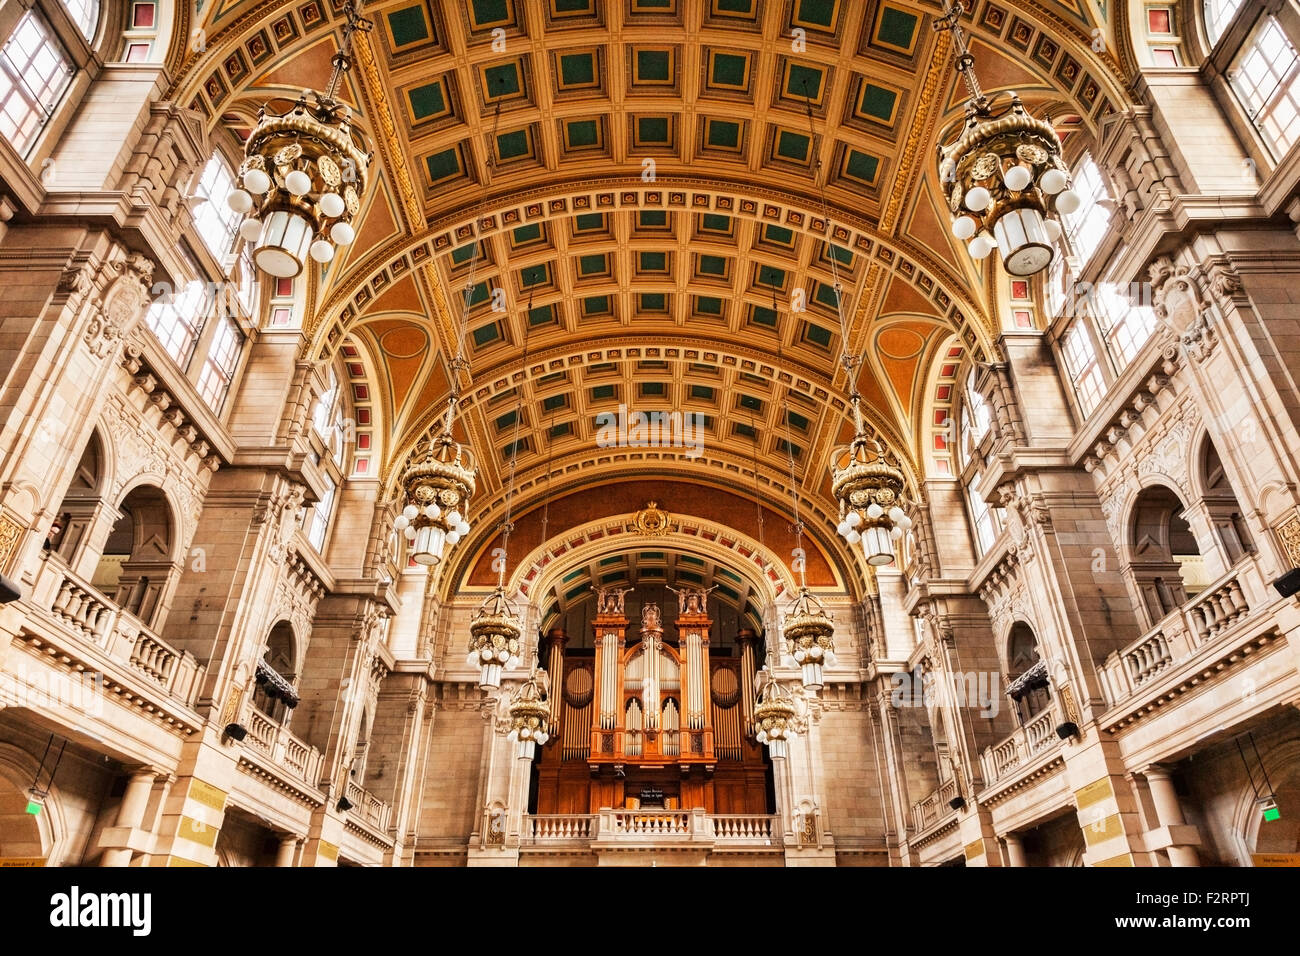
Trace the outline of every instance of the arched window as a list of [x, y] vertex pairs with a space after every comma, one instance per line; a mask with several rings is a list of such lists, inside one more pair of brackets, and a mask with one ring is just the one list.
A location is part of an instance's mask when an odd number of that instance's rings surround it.
[[1023, 622], [1017, 622], [1012, 628], [1007, 640], [1007, 693], [1014, 703], [1017, 716], [1023, 725], [1047, 708], [1051, 700], [1046, 663], [1042, 658], [1036, 637], [1032, 629]]
[[62, 4], [88, 43], [93, 42], [100, 13], [100, 0], [61, 0]]
[[227, 314], [218, 318], [211, 343], [197, 382], [199, 393], [214, 412], [220, 413], [232, 382], [241, 352], [244, 337], [236, 321]]
[[22, 16], [12, 34], [0, 50], [0, 133], [24, 159], [31, 151], [39, 134], [49, 122], [71, 83], [75, 70], [65, 50], [44, 16], [37, 10], [30, 10]]
[[1204, 491], [1204, 501], [1209, 519], [1221, 546], [1226, 565], [1232, 566], [1246, 554], [1255, 552], [1254, 542], [1243, 516], [1243, 512], [1214, 444], [1207, 435], [1201, 453], [1202, 486]]
[[1110, 220], [1110, 212], [1101, 203], [1109, 198], [1103, 177], [1100, 170], [1090, 155], [1085, 153], [1076, 167], [1073, 178], [1073, 187], [1082, 200], [1078, 208], [1072, 213], [1061, 216], [1070, 251], [1083, 263], [1087, 263], [1092, 257], [1106, 234]]
[[967, 488], [967, 495], [970, 505], [973, 526], [975, 530], [979, 553], [983, 555], [992, 547], [1002, 529], [1002, 523], [999, 509], [990, 508], [975, 488], [981, 477], [978, 473]]
[[215, 257], [220, 261], [231, 251], [236, 233], [242, 216], [229, 207], [227, 200], [234, 187], [233, 173], [221, 153], [215, 153], [203, 170], [195, 189], [195, 196], [205, 200], [194, 207], [194, 219], [196, 227], [205, 244]]
[[311, 507], [308, 517], [308, 539], [318, 552], [323, 554], [326, 539], [332, 514], [336, 490], [333, 480], [326, 476], [326, 489], [318, 501]]
[[1075, 320], [1061, 340], [1061, 352], [1072, 387], [1081, 410], [1085, 416], [1091, 413], [1103, 397], [1106, 385], [1088, 324], [1082, 317]]
[[1211, 46], [1215, 45], [1223, 34], [1241, 4], [1242, 0], [1204, 0], [1204, 13], [1206, 29]]
[[1184, 505], [1171, 489], [1156, 484], [1143, 490], [1135, 500], [1128, 526], [1131, 557], [1129, 571], [1146, 613], [1149, 626], [1153, 626], [1204, 588], [1207, 583], [1203, 558], [1187, 520], [1183, 517]]
[[961, 440], [961, 465], [969, 460], [975, 448], [987, 433], [991, 424], [991, 412], [986, 402], [975, 387], [975, 372], [973, 368], [967, 377], [963, 391], [963, 402], [960, 414]]
[[256, 668], [253, 701], [254, 706], [273, 721], [287, 724], [288, 713], [298, 704], [298, 696], [294, 686], [296, 678], [296, 663], [295, 640], [291, 626], [284, 620], [274, 626], [268, 636], [266, 649]]
[[1275, 16], [1266, 16], [1261, 22], [1228, 72], [1230, 82], [1256, 128], [1276, 158], [1284, 156], [1300, 135], [1300, 58]]

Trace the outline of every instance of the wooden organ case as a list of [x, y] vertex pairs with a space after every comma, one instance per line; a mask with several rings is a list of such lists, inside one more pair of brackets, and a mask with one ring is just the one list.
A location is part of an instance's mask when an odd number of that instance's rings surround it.
[[627, 590], [599, 589], [594, 627], [595, 654], [566, 651], [567, 637], [561, 628], [548, 634], [547, 666], [552, 678], [552, 739], [538, 754], [531, 811], [540, 814], [594, 813], [603, 808], [703, 809], [711, 813], [763, 814], [773, 812], [770, 765], [762, 748], [754, 742], [752, 730], [755, 636], [748, 628], [738, 633], [739, 656], [710, 656], [710, 628], [705, 591], [687, 588], [677, 592], [676, 645], [666, 639], [658, 605], [645, 604], [638, 630], [629, 636], [623, 598]]

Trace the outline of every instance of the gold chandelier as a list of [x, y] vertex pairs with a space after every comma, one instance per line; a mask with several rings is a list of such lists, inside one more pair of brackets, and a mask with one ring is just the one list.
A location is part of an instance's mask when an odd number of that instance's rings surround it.
[[257, 125], [245, 145], [245, 158], [237, 174], [241, 187], [233, 190], [227, 200], [233, 211], [247, 216], [239, 229], [241, 237], [255, 244], [253, 257], [259, 268], [275, 277], [290, 278], [301, 274], [308, 257], [322, 264], [333, 260], [337, 246], [348, 246], [355, 238], [354, 222], [365, 194], [371, 155], [361, 131], [353, 124], [351, 107], [334, 98], [343, 75], [351, 68], [351, 45], [354, 32], [372, 27], [349, 2], [341, 47], [332, 60], [333, 72], [325, 92], [306, 90], [284, 113], [275, 112], [269, 102], [260, 111]]
[[546, 671], [535, 666], [533, 670], [514, 692], [507, 712], [509, 716], [509, 731], [506, 737], [517, 744], [516, 755], [521, 758], [532, 759], [536, 746], [544, 746], [550, 738], [550, 709], [545, 700], [549, 682]]
[[[985, 259], [996, 246], [1008, 274], [1024, 277], [1039, 273], [1051, 264], [1062, 227], [1053, 215], [1067, 215], [1077, 210], [1082, 200], [1069, 186], [1068, 168], [1062, 160], [1060, 140], [1051, 124], [1030, 116], [1014, 92], [987, 97], [974, 74], [974, 60], [960, 26], [961, 4], [946, 0], [944, 16], [936, 21], [935, 28], [951, 31], [958, 54], [955, 68], [963, 77], [969, 94], [962, 131], [953, 143], [938, 146], [939, 175], [952, 217], [952, 234], [966, 244], [972, 259]], [[1010, 101], [1003, 109], [995, 109], [995, 100], [1005, 97]]]
[[[914, 524], [903, 508], [904, 477], [897, 458], [886, 450], [882, 443], [869, 434], [860, 407], [860, 396], [853, 382], [850, 397], [857, 429], [851, 444], [836, 450], [832, 457], [832, 492], [840, 507], [840, 521], [836, 530], [851, 545], [860, 543], [867, 565], [886, 566], [895, 560], [895, 543]], [[852, 383], [852, 363], [845, 357], [850, 367], [850, 379]]]
[[757, 742], [768, 746], [770, 756], [775, 759], [787, 757], [787, 740], [797, 735], [798, 725], [794, 700], [789, 691], [772, 678], [765, 667], [760, 673], [760, 680], [767, 679], [760, 691], [759, 700], [754, 711], [754, 722]]
[[479, 608], [470, 624], [469, 652], [467, 662], [480, 667], [480, 688], [487, 690], [499, 688], [503, 668], [516, 664], [521, 654], [523, 629], [521, 621], [513, 606], [507, 598], [502, 583], [498, 585]]
[[470, 526], [463, 515], [474, 492], [476, 475], [472, 451], [455, 441], [452, 432], [457, 396], [453, 391], [441, 432], [415, 451], [401, 478], [406, 503], [393, 526], [410, 543], [412, 559], [419, 564], [432, 567], [440, 562], [447, 547], [454, 546], [470, 532]]
[[834, 627], [832, 619], [805, 586], [787, 613], [783, 623], [783, 633], [789, 645], [789, 653], [800, 667], [803, 686], [810, 691], [820, 690], [823, 685], [823, 665], [835, 666], [836, 661], [833, 638]]

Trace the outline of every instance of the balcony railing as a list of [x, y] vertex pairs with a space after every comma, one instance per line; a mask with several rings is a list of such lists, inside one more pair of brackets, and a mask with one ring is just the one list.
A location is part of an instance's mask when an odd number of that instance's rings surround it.
[[1247, 556], [1197, 595], [1168, 615], [1146, 634], [1107, 658], [1101, 669], [1103, 687], [1109, 704], [1114, 706], [1138, 693], [1141, 689], [1251, 617], [1252, 610], [1264, 605], [1262, 578], [1253, 557]]
[[524, 818], [522, 845], [536, 847], [589, 844], [594, 841], [644, 843], [704, 842], [719, 846], [780, 846], [780, 829], [774, 816], [753, 814], [707, 814], [700, 810], [606, 810], [596, 814], [531, 815]]
[[168, 695], [189, 706], [198, 692], [204, 670], [190, 653], [177, 650], [89, 583], [72, 572], [56, 554], [46, 554], [38, 571], [31, 599], [32, 604], [60, 629], [97, 648], [109, 658], [141, 674]]
[[950, 780], [943, 783], [926, 797], [912, 805], [913, 824], [916, 832], [922, 832], [935, 824], [945, 817], [956, 811], [948, 805], [950, 801], [957, 796], [957, 785], [955, 780]]
[[391, 811], [391, 806], [354, 782], [349, 781], [346, 790], [347, 799], [353, 805], [349, 812], [380, 832], [387, 832]]
[[246, 708], [244, 723], [249, 732], [243, 744], [267, 756], [274, 764], [290, 771], [297, 780], [315, 786], [319, 778], [322, 761], [321, 753], [292, 734], [289, 730], [260, 712], [250, 704]]
[[994, 783], [1011, 775], [1019, 769], [1028, 765], [1061, 744], [1054, 729], [1061, 723], [1057, 701], [1053, 700], [1049, 705], [1001, 742], [984, 750], [980, 756], [983, 778], [986, 783]]

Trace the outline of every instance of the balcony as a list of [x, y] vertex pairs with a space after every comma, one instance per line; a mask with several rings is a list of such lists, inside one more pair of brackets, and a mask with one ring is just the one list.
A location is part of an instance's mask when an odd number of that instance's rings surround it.
[[251, 750], [268, 758], [271, 764], [283, 771], [287, 770], [294, 782], [315, 788], [319, 779], [323, 756], [315, 747], [310, 746], [248, 703], [243, 722], [248, 732], [243, 744], [246, 750]]
[[985, 785], [989, 786], [1031, 770], [1062, 744], [1054, 729], [1062, 722], [1057, 701], [1053, 699], [1048, 706], [999, 743], [984, 750], [980, 756], [981, 770]]
[[943, 783], [926, 797], [912, 805], [912, 819], [915, 832], [919, 835], [956, 811], [948, 803], [958, 795], [956, 779]]
[[1249, 555], [1181, 607], [1170, 613], [1146, 634], [1107, 658], [1100, 671], [1104, 693], [1111, 708], [1121, 704], [1221, 639], [1253, 618], [1253, 611], [1266, 605], [1265, 587], [1254, 558]]
[[349, 781], [346, 788], [346, 797], [351, 806], [350, 813], [354, 818], [363, 822], [380, 833], [386, 833], [388, 828], [391, 815], [391, 806], [354, 782]]
[[695, 853], [740, 852], [780, 855], [783, 847], [780, 828], [775, 816], [748, 814], [708, 814], [701, 810], [623, 810], [603, 809], [598, 814], [532, 815], [524, 817], [521, 838], [521, 850], [528, 852], [559, 852], [581, 850], [623, 858], [641, 851], [676, 850]]
[[[122, 666], [124, 673], [142, 677], [144, 686], [156, 689], [159, 704], [165, 699], [191, 709], [202, 683], [204, 669], [190, 653], [179, 651], [86, 581], [72, 572], [58, 555], [49, 552], [42, 558], [28, 603], [34, 624], [44, 623], [59, 648], [46, 647], [46, 653], [79, 670], [102, 670], [96, 657]], [[114, 676], [105, 674], [106, 686], [111, 684]], [[158, 708], [140, 701], [151, 713]], [[130, 701], [124, 687], [120, 696]]]

